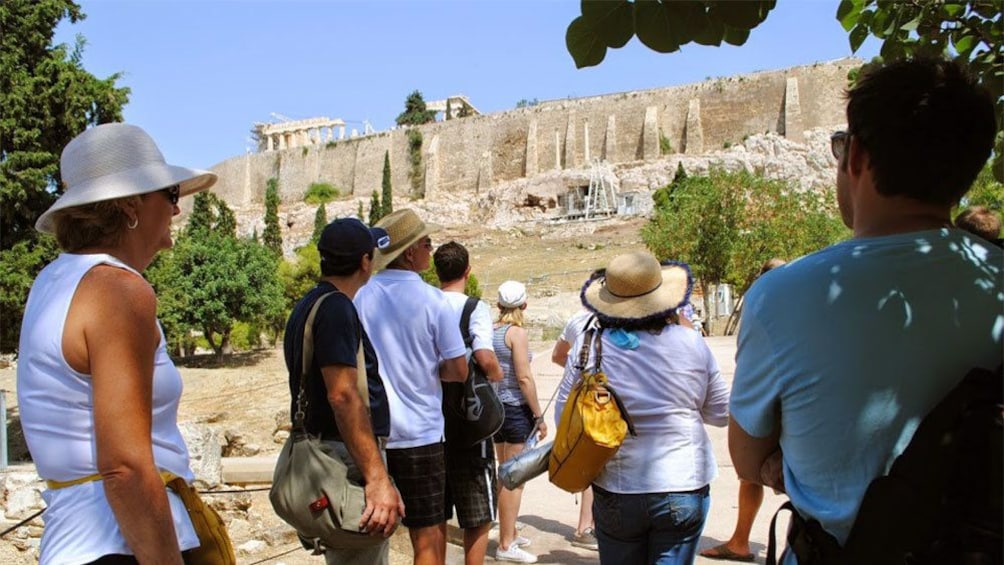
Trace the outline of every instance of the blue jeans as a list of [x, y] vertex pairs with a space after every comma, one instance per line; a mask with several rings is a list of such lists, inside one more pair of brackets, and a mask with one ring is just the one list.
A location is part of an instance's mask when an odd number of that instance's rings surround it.
[[704, 527], [710, 504], [709, 486], [694, 491], [636, 494], [616, 494], [593, 485], [594, 495], [593, 511], [599, 548], [600, 562], [604, 565], [691, 565], [695, 560], [698, 542]]

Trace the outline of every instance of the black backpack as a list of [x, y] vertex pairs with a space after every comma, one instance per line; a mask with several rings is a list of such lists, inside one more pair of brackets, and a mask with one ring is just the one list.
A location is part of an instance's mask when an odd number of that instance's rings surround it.
[[463, 383], [443, 382], [443, 407], [446, 441], [449, 446], [470, 447], [493, 436], [501, 428], [504, 418], [504, 407], [495, 390], [484, 372], [474, 359], [472, 347], [473, 337], [469, 332], [470, 318], [479, 301], [476, 297], [468, 297], [461, 315], [460, 326], [468, 356], [468, 379]]
[[[846, 543], [843, 547], [814, 520], [804, 520], [787, 501], [782, 509], [792, 509], [792, 525], [788, 534], [789, 545], [798, 558], [799, 565], [906, 565], [997, 565], [1004, 562], [1004, 491], [1004, 436], [1002, 424], [1004, 385], [1002, 370], [999, 366], [996, 371], [975, 368], [924, 418], [906, 449], [894, 462], [888, 475], [874, 479], [868, 487]], [[767, 565], [775, 561], [774, 525], [772, 521], [768, 550]]]

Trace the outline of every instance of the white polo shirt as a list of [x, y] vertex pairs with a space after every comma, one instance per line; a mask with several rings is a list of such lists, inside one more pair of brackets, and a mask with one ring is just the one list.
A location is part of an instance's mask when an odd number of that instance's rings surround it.
[[387, 269], [378, 273], [357, 292], [354, 302], [367, 333], [377, 353], [380, 374], [386, 386], [391, 416], [391, 428], [387, 446], [391, 449], [418, 447], [443, 441], [444, 425], [442, 410], [442, 388], [439, 377], [439, 361], [464, 356], [465, 349], [459, 327], [459, 314], [449, 306], [442, 291], [424, 282], [416, 272], [393, 269]]
[[[490, 309], [486, 302], [479, 300], [471, 316], [469, 327], [469, 332], [473, 338], [471, 351], [486, 350], [494, 351], [492, 340], [493, 330]], [[445, 291], [444, 295], [451, 308], [455, 311], [458, 318], [458, 328], [460, 318], [467, 301], [468, 296], [460, 292], [452, 291]]]

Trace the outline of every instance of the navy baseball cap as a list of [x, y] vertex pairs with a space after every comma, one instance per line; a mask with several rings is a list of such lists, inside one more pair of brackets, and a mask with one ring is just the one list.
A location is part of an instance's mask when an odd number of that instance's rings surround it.
[[333, 267], [340, 267], [349, 262], [357, 266], [359, 260], [364, 254], [369, 253], [375, 249], [382, 249], [390, 246], [390, 239], [387, 231], [381, 228], [370, 228], [356, 218], [341, 218], [331, 222], [324, 228], [317, 244], [322, 265], [326, 263]]

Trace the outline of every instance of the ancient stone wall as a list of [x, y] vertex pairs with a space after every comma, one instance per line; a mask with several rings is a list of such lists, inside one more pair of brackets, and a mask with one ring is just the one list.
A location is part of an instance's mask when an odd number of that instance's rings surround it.
[[[421, 125], [425, 199], [439, 200], [460, 194], [477, 197], [499, 183], [533, 177], [551, 171], [582, 168], [595, 158], [615, 164], [655, 161], [664, 156], [659, 139], [666, 138], [671, 154], [698, 155], [740, 143], [749, 135], [772, 132], [801, 143], [804, 131], [845, 123], [843, 94], [848, 71], [861, 63], [854, 58], [782, 70], [713, 79], [696, 84], [575, 99], [546, 101], [529, 108]], [[236, 157], [212, 167], [221, 178], [215, 191], [234, 206], [262, 204], [267, 178], [279, 178], [281, 202], [299, 202], [312, 182], [327, 182], [367, 203], [373, 190], [380, 191], [384, 153], [389, 151], [395, 196], [406, 197], [411, 191], [407, 130], [398, 129], [350, 139]]]

